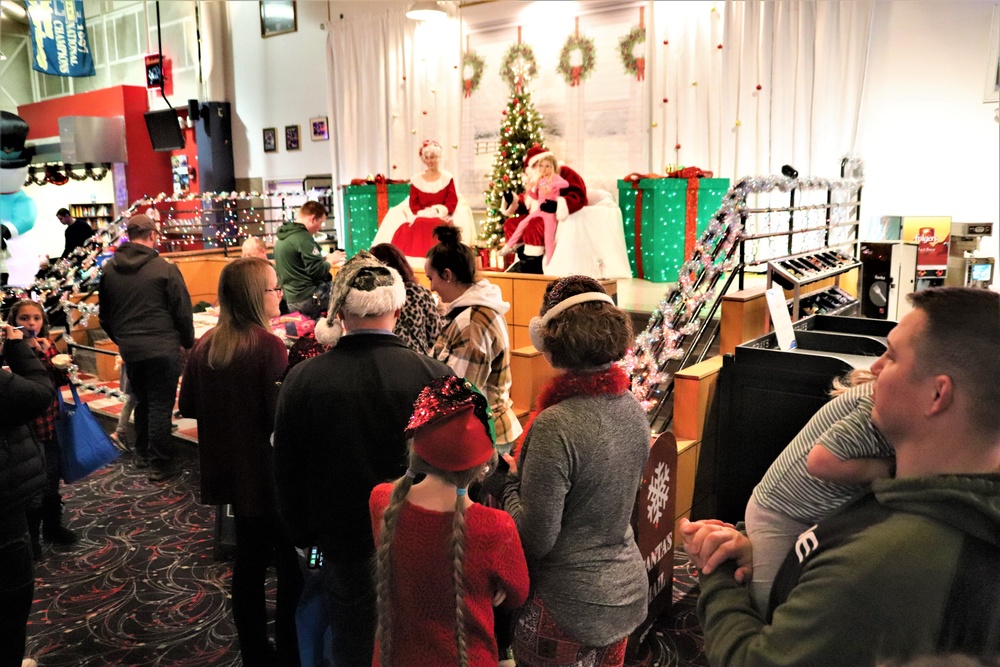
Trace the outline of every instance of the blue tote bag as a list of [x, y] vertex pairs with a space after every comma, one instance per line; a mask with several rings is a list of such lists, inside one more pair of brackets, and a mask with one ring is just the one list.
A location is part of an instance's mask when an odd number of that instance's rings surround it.
[[75, 385], [71, 383], [70, 388], [74, 402], [72, 406], [65, 404], [61, 391], [56, 391], [59, 410], [59, 416], [55, 425], [57, 437], [63, 457], [62, 476], [65, 483], [72, 483], [87, 476], [118, 458], [120, 453], [86, 404], [81, 402]]

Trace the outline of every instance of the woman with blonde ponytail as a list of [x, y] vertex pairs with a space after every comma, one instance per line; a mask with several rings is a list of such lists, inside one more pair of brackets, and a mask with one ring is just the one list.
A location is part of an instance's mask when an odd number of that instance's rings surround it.
[[515, 525], [508, 514], [471, 502], [466, 491], [470, 483], [485, 476], [496, 463], [493, 419], [486, 399], [469, 381], [455, 377], [438, 378], [421, 392], [406, 431], [409, 438], [409, 466], [403, 478], [375, 487], [369, 500], [376, 545], [376, 585], [378, 620], [375, 665], [392, 666], [418, 664], [425, 666], [496, 667], [499, 658], [493, 629], [493, 606], [503, 603], [516, 608], [525, 602], [528, 591], [527, 567]]

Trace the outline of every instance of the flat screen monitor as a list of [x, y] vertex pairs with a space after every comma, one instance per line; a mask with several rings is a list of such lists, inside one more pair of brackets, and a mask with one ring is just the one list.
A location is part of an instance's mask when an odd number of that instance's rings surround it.
[[982, 263], [978, 264], [974, 264], [970, 266], [970, 280], [978, 282], [991, 282], [993, 265], [990, 263]]
[[153, 150], [163, 152], [182, 149], [186, 146], [183, 133], [180, 127], [177, 114], [173, 109], [146, 111], [144, 115]]

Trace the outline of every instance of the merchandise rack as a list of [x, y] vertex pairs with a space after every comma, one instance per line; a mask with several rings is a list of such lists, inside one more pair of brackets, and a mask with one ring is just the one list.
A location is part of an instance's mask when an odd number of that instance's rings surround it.
[[104, 228], [111, 224], [115, 217], [115, 207], [113, 203], [73, 203], [68, 206], [71, 216], [78, 220], [86, 220], [92, 229], [99, 230]]
[[[858, 269], [856, 292], [860, 289], [861, 279], [861, 262], [842, 251], [824, 250], [767, 262], [767, 288], [775, 284], [793, 293], [789, 302], [792, 321], [798, 321], [802, 315], [802, 308], [804, 299], [812, 299], [810, 306], [818, 306], [810, 314], [815, 314], [821, 302], [824, 302], [823, 293], [828, 292], [825, 288], [804, 294], [803, 289], [810, 285], [830, 279], [834, 280], [839, 293], [831, 292], [827, 294], [833, 301], [823, 303], [829, 310], [842, 309], [858, 301], [839, 288], [842, 275], [853, 269]], [[850, 302], [842, 301], [841, 293], [849, 298]]]

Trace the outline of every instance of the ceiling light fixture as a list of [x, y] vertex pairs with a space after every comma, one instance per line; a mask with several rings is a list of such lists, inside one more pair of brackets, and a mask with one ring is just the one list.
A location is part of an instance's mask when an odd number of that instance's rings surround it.
[[446, 18], [448, 14], [435, 2], [422, 1], [420, 2], [413, 2], [406, 14], [407, 18], [419, 21], [425, 21]]
[[2, 4], [3, 8], [20, 17], [21, 18], [25, 18], [27, 14], [26, 10], [21, 6], [10, 0], [3, 0]]

